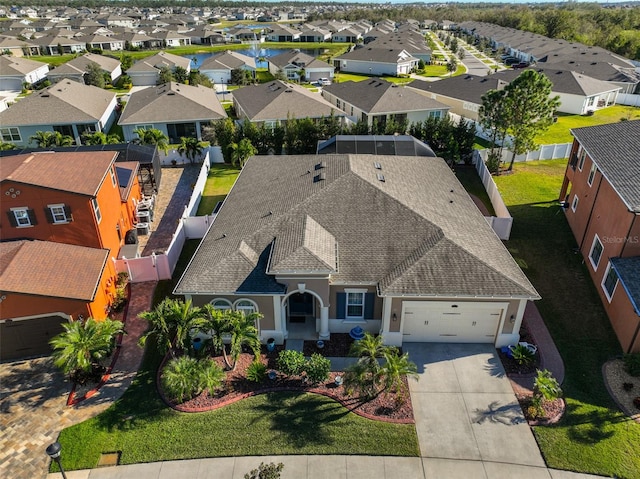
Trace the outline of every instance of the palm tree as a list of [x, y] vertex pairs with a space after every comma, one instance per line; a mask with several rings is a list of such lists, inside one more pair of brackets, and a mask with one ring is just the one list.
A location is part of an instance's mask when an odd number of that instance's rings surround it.
[[366, 332], [363, 338], [354, 342], [351, 346], [349, 355], [359, 357], [361, 362], [367, 363], [375, 367], [379, 367], [378, 359], [383, 357], [388, 350], [396, 349], [383, 344], [383, 338], [381, 335], [375, 336]]
[[228, 146], [232, 149], [231, 157], [231, 161], [233, 166], [239, 166], [241, 169], [248, 158], [256, 154], [257, 150], [248, 138], [244, 138], [238, 143], [233, 143]]
[[86, 321], [74, 321], [70, 323], [63, 324], [64, 331], [52, 339], [50, 343], [54, 350], [53, 355], [55, 365], [62, 369], [64, 373], [73, 376], [81, 372], [90, 373], [96, 363], [110, 353], [113, 348], [113, 340], [116, 335], [123, 332], [123, 322], [107, 319], [103, 321], [97, 321], [90, 317]]
[[171, 327], [167, 319], [166, 311], [169, 307], [169, 303], [173, 300], [166, 298], [151, 311], [146, 311], [139, 314], [140, 318], [146, 320], [149, 324], [147, 331], [139, 338], [139, 345], [144, 347], [149, 339], [155, 340], [159, 352], [163, 354], [169, 350], [174, 358], [175, 356], [172, 347], [172, 342]]
[[29, 138], [29, 142], [36, 142], [38, 148], [49, 148], [55, 146], [70, 146], [74, 144], [74, 140], [71, 136], [67, 135], [63, 135], [57, 131], [38, 131]]
[[384, 355], [385, 362], [381, 370], [384, 388], [390, 391], [395, 391], [404, 397], [405, 389], [405, 385], [402, 379], [405, 375], [417, 379], [418, 377], [416, 364], [409, 360], [408, 352], [400, 356], [396, 348], [388, 348]]
[[117, 144], [122, 142], [121, 138], [116, 134], [107, 135], [103, 132], [96, 132], [92, 133], [85, 133], [83, 136], [83, 140], [86, 145], [96, 145]]
[[192, 137], [181, 137], [181, 143], [177, 150], [180, 155], [183, 155], [190, 160], [191, 163], [194, 163], [195, 157], [201, 155], [203, 150], [206, 145], [204, 142], [200, 141], [196, 138]]
[[158, 149], [162, 150], [166, 153], [169, 147], [168, 142], [168, 137], [161, 131], [157, 129], [151, 129], [139, 128], [133, 131], [138, 137], [138, 139], [134, 141], [139, 144], [146, 145], [155, 145]]
[[163, 385], [169, 394], [174, 398], [181, 402], [196, 396], [206, 389], [211, 393], [220, 387], [225, 378], [225, 374], [221, 367], [209, 359], [203, 359], [199, 361], [186, 355], [169, 362], [163, 372], [162, 379]]

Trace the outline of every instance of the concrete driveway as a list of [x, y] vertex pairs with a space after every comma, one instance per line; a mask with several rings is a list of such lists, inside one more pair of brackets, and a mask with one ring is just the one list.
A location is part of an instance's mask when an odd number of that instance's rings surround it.
[[[533, 434], [524, 417], [493, 345], [473, 344], [415, 344], [403, 344], [403, 349], [418, 366], [419, 381], [409, 381], [422, 457], [434, 459], [425, 461], [425, 468], [430, 464], [435, 473], [439, 468], [450, 468], [454, 464], [467, 470], [467, 477], [485, 477], [484, 471], [494, 463], [546, 468]], [[539, 473], [546, 473], [546, 469], [541, 469]]]

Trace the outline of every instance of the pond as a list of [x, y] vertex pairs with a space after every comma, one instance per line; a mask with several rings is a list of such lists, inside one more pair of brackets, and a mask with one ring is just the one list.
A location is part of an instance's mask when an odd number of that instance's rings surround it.
[[[257, 68], [267, 68], [268, 66], [267, 61], [258, 61], [257, 59], [261, 57], [266, 58], [280, 54], [291, 49], [291, 48], [278, 49], [274, 48], [261, 48], [257, 46], [254, 48], [250, 47], [243, 49], [238, 49], [233, 51], [256, 59], [256, 64]], [[193, 59], [192, 60], [191, 68], [198, 68], [207, 59], [212, 56], [220, 53], [219, 50], [218, 52], [197, 53], [197, 54], [183, 55], [181, 56]], [[303, 53], [316, 57], [325, 51], [322, 49], [298, 49]]]

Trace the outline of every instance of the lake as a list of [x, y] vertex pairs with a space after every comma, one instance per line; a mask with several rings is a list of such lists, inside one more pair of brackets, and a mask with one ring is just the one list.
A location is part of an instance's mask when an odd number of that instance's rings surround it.
[[[257, 58], [262, 57], [266, 58], [280, 54], [291, 49], [291, 48], [278, 49], [272, 48], [258, 48], [260, 47], [253, 48], [249, 47], [245, 49], [238, 49], [233, 51], [256, 59], [257, 68], [267, 68], [268, 66], [267, 61], [258, 61]], [[219, 51], [217, 52], [211, 52], [186, 55], [181, 56], [192, 59], [192, 68], [198, 68], [207, 58], [220, 53]], [[322, 49], [298, 49], [303, 53], [316, 57], [320, 54]]]

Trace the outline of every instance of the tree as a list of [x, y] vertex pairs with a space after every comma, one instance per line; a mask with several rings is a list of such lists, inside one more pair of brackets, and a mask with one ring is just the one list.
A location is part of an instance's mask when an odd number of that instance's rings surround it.
[[157, 129], [151, 129], [139, 128], [133, 131], [139, 138], [133, 142], [144, 145], [154, 145], [165, 152], [168, 150], [168, 137], [161, 131]]
[[516, 155], [523, 154], [536, 148], [537, 145], [535, 139], [537, 135], [547, 130], [553, 123], [553, 116], [560, 103], [558, 96], [551, 97], [552, 82], [542, 73], [538, 73], [534, 70], [526, 70], [504, 88], [504, 108], [506, 115], [507, 132], [512, 138], [512, 156], [508, 171], [512, 170]]
[[446, 65], [447, 71], [450, 72], [451, 77], [454, 72], [456, 72], [458, 66], [458, 62], [456, 58], [452, 55]]
[[186, 84], [189, 77], [189, 74], [185, 68], [180, 66], [177, 66], [174, 71], [173, 73], [173, 77], [175, 81], [181, 83]]
[[200, 141], [196, 138], [192, 137], [181, 137], [181, 142], [177, 150], [180, 155], [183, 155], [190, 160], [190, 163], [194, 163], [196, 157], [201, 155], [203, 150], [206, 145], [204, 142]]
[[460, 47], [458, 50], [458, 58], [463, 61], [466, 56], [466, 52], [464, 48]]
[[97, 321], [90, 317], [86, 321], [75, 321], [68, 323], [63, 323], [64, 332], [51, 339], [50, 343], [54, 350], [53, 354], [54, 364], [72, 377], [78, 377], [83, 374], [90, 374], [99, 360], [107, 356], [114, 348], [113, 338], [124, 331], [122, 322], [109, 319], [102, 321]]
[[211, 142], [215, 141], [216, 144], [221, 147], [221, 148], [226, 163], [231, 163], [231, 156], [232, 150], [229, 146], [235, 143], [236, 135], [236, 127], [234, 122], [230, 118], [226, 118], [210, 122], [213, 132], [213, 138], [208, 138]]
[[416, 364], [409, 360], [408, 352], [402, 355], [398, 354], [398, 350], [394, 348], [389, 348], [383, 352], [384, 362], [381, 371], [381, 375], [383, 378], [383, 383], [385, 390], [398, 393], [402, 398], [407, 393], [405, 383], [401, 380], [406, 376], [418, 379], [417, 368]]
[[287, 79], [286, 73], [281, 69], [278, 69], [274, 75], [275, 80], [279, 80], [286, 81]]
[[258, 152], [252, 144], [250, 140], [246, 138], [244, 138], [237, 143], [233, 143], [229, 146], [231, 150], [231, 161], [232, 165], [242, 168], [247, 160]]
[[482, 127], [489, 132], [489, 139], [491, 143], [490, 158], [491, 156], [491, 165], [490, 172], [497, 173], [499, 169], [500, 160], [502, 156], [502, 149], [508, 126], [505, 96], [506, 92], [504, 90], [490, 90], [482, 96], [482, 103], [479, 112], [479, 122]]
[[175, 81], [175, 78], [173, 73], [170, 68], [164, 66], [160, 68], [158, 80], [158, 84], [169, 83], [167, 82]]
[[67, 135], [63, 135], [57, 131], [36, 131], [36, 133], [29, 138], [29, 143], [35, 142], [38, 148], [49, 148], [55, 146], [70, 146], [74, 144], [74, 140], [71, 136]]
[[252, 79], [250, 71], [240, 68], [231, 69], [230, 80], [231, 83], [237, 85], [248, 85]]
[[148, 322], [148, 327], [146, 331], [139, 339], [139, 345], [144, 347], [150, 339], [155, 341], [158, 351], [163, 354], [170, 350], [172, 356], [175, 357], [172, 347], [172, 326], [167, 319], [165, 312], [169, 307], [170, 298], [166, 298], [151, 311], [146, 311], [139, 314], [140, 318]]
[[107, 135], [103, 132], [96, 132], [92, 133], [85, 133], [83, 136], [83, 141], [85, 145], [98, 145], [115, 144], [122, 143], [121, 138], [116, 134]]
[[89, 62], [87, 65], [86, 70], [84, 77], [84, 81], [86, 85], [90, 85], [95, 86], [99, 88], [104, 88], [105, 84], [104, 73], [102, 69], [97, 63], [93, 62]]
[[189, 84], [193, 86], [201, 85], [208, 88], [214, 88], [214, 85], [210, 78], [196, 70], [191, 70], [189, 74]]
[[128, 54], [122, 53], [120, 57], [121, 69], [126, 72], [132, 65], [133, 67], [133, 58], [132, 56]]

